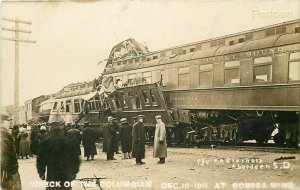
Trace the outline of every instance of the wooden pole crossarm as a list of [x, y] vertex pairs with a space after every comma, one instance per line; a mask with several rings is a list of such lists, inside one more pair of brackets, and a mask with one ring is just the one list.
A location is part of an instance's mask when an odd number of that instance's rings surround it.
[[27, 33], [31, 33], [33, 31], [21, 29], [8, 28], [4, 28], [3, 26], [2, 30], [8, 31], [19, 32]]
[[36, 41], [24, 39], [20, 39], [6, 38], [2, 38], [3, 40], [12, 41], [23, 42], [32, 43], [36, 43]]
[[7, 18], [2, 18], [2, 20], [7, 21], [20, 23], [24, 24], [28, 24], [31, 25], [31, 22], [29, 21], [20, 20], [16, 18], [17, 19]]

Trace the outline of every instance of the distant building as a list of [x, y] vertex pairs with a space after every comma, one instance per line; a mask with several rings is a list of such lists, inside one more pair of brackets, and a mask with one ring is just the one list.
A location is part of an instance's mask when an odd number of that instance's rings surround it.
[[13, 116], [14, 110], [14, 106], [12, 105], [8, 105], [10, 106], [5, 106], [1, 107], [1, 113], [6, 113], [10, 115], [12, 118]]
[[37, 97], [30, 100], [25, 101], [25, 106], [26, 118], [28, 123], [35, 122], [39, 121], [39, 118], [40, 104], [45, 101], [49, 99], [51, 97], [48, 95], [43, 95], [38, 97]]

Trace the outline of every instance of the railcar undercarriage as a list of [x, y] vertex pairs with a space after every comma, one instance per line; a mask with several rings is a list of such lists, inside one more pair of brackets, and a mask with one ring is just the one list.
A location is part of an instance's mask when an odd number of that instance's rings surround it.
[[189, 124], [177, 121], [175, 127], [168, 129], [168, 139], [170, 144], [176, 143], [188, 145], [189, 144], [195, 144], [199, 145], [204, 144], [214, 144], [218, 143], [221, 144], [238, 145], [244, 143], [256, 143], [260, 145], [273, 144], [274, 146], [291, 147], [297, 147], [299, 142], [298, 137], [299, 129], [299, 112], [281, 112], [259, 111], [236, 111], [214, 110], [190, 110], [190, 115], [191, 119]]

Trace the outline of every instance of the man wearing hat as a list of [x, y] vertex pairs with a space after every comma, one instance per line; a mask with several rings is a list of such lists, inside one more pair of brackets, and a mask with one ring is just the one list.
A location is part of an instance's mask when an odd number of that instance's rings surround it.
[[20, 130], [19, 132], [19, 127], [18, 125], [14, 125], [12, 131], [12, 136], [14, 140], [14, 144], [17, 155], [18, 157], [19, 155], [19, 148], [20, 140], [19, 136]]
[[93, 161], [94, 159], [94, 155], [98, 155], [97, 154], [95, 143], [96, 138], [95, 137], [95, 133], [93, 129], [90, 126], [88, 121], [85, 121], [84, 124], [85, 128], [82, 133], [82, 142], [84, 149], [84, 157], [87, 157], [87, 161], [89, 161], [90, 156]]
[[40, 128], [40, 132], [38, 134], [38, 152], [40, 149], [40, 147], [43, 141], [45, 141], [49, 134], [48, 134], [46, 126], [42, 125]]
[[120, 135], [119, 137], [120, 126], [118, 122], [117, 118], [113, 118], [112, 122], [114, 126], [114, 130], [116, 131], [116, 136], [115, 149], [115, 153], [117, 154], [121, 154], [119, 151]]
[[75, 128], [77, 127], [74, 125], [69, 126], [71, 127], [67, 132], [67, 136], [73, 141], [75, 145], [77, 150], [77, 154], [80, 155], [81, 155], [80, 142], [81, 144], [81, 135], [79, 130]]
[[136, 164], [139, 165], [146, 164], [141, 160], [145, 158], [145, 147], [146, 141], [145, 132], [145, 128], [143, 123], [145, 116], [143, 115], [138, 115], [137, 120], [138, 118], [138, 122], [137, 122], [133, 125], [132, 136], [132, 154], [133, 158], [136, 158]]
[[32, 154], [37, 155], [38, 151], [39, 141], [38, 137], [39, 129], [37, 126], [38, 125], [33, 124], [31, 129], [30, 140], [30, 149]]
[[73, 188], [68, 186], [76, 177], [76, 174], [79, 172], [80, 162], [79, 156], [76, 153], [76, 148], [73, 143], [69, 138], [65, 136], [65, 128], [64, 123], [54, 122], [50, 124], [51, 126], [50, 133], [48, 137], [43, 141], [41, 141], [41, 145], [38, 154], [36, 162], [37, 171], [41, 179], [51, 183], [58, 184], [60, 186], [52, 187], [46, 187], [46, 189], [60, 189], [69, 190]]
[[132, 126], [128, 123], [126, 118], [123, 118], [119, 121], [121, 122], [120, 133], [120, 137], [121, 141], [122, 151], [124, 155], [124, 159], [129, 159], [131, 158], [132, 144]]
[[135, 116], [131, 118], [133, 119], [133, 124], [134, 124], [138, 121], [137, 118], [139, 116]]
[[103, 133], [103, 152], [106, 152], [107, 154], [107, 160], [116, 160], [114, 157], [114, 153], [116, 150], [117, 144], [116, 146], [117, 141], [117, 137], [116, 136], [117, 132], [115, 128], [115, 126], [113, 122], [114, 118], [111, 116], [109, 116], [108, 119], [108, 123], [104, 126]]
[[1, 129], [1, 134], [0, 138], [1, 142], [0, 144], [1, 146], [1, 171], [0, 175], [1, 183], [1, 187], [0, 189], [7, 190], [21, 190], [21, 182], [18, 170], [18, 161], [14, 145], [13, 139], [8, 130], [9, 126], [9, 122], [8, 121], [9, 115], [4, 113], [1, 113], [0, 123]]
[[163, 164], [165, 163], [165, 159], [167, 156], [167, 148], [166, 135], [166, 131], [165, 124], [162, 122], [161, 117], [160, 115], [156, 116], [155, 115], [156, 122], [157, 122], [155, 131], [154, 142], [154, 149], [153, 156], [160, 159], [158, 163], [159, 164]]
[[69, 120], [67, 123], [66, 121], [65, 128], [65, 132], [67, 136], [67, 132], [72, 128], [71, 123]]
[[19, 150], [19, 154], [22, 159], [25, 157], [26, 159], [30, 158], [28, 157], [30, 154], [30, 143], [28, 139], [28, 133], [25, 127], [21, 127], [23, 128], [20, 128], [19, 138], [20, 138]]

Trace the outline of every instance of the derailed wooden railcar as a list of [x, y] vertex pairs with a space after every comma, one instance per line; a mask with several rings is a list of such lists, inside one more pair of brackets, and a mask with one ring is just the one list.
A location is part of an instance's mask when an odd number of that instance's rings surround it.
[[106, 118], [107, 116], [105, 112], [109, 109], [108, 105], [101, 95], [99, 91], [97, 91], [92, 85], [85, 87], [60, 93], [57, 97], [53, 99], [52, 107], [50, 112], [49, 123], [53, 122], [70, 123], [77, 126], [80, 130], [84, 123], [84, 122], [88, 121], [90, 126], [95, 127], [95, 132], [98, 137], [102, 137], [103, 126], [106, 122]]
[[[115, 83], [119, 88], [107, 98], [113, 115], [120, 117], [126, 117], [130, 119], [133, 115], [143, 114], [147, 116], [146, 126], [155, 126], [154, 114], [164, 114], [163, 119], [169, 128], [171, 141], [184, 141], [189, 140], [193, 142], [218, 141], [236, 143], [249, 140], [255, 140], [259, 143], [265, 143], [272, 138], [278, 144], [298, 145], [299, 141], [300, 81], [300, 24], [299, 19], [284, 23], [204, 41], [194, 43], [136, 56], [127, 56], [110, 61], [103, 75], [108, 78], [112, 77]], [[160, 95], [156, 96], [162, 104], [156, 107], [152, 103], [150, 90], [155, 91]]]

